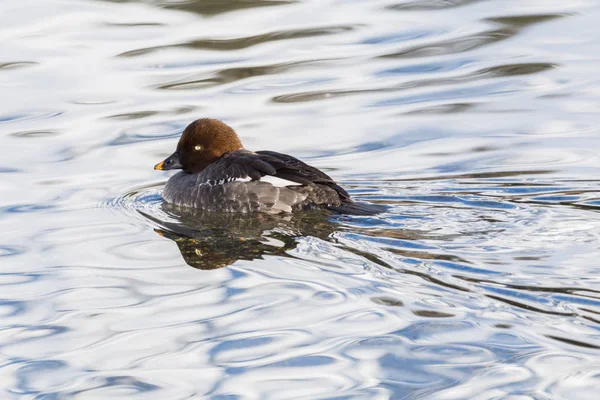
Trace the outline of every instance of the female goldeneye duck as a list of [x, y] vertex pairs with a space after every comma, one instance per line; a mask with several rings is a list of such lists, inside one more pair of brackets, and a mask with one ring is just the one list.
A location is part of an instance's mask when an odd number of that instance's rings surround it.
[[207, 211], [240, 212], [261, 212], [274, 214], [316, 208], [325, 208], [343, 213], [359, 215], [372, 215], [385, 210], [382, 206], [354, 202], [346, 191], [325, 173], [291, 156], [271, 151], [260, 151], [254, 152], [244, 149], [240, 140], [233, 129], [219, 120], [204, 118], [193, 122], [186, 127], [173, 154], [155, 166], [155, 170], [182, 169], [167, 181], [163, 193], [164, 200], [177, 206], [201, 209]]

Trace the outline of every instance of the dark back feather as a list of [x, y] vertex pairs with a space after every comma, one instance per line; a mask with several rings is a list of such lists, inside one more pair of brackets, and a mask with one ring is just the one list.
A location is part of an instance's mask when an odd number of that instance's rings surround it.
[[351, 196], [329, 176], [322, 171], [305, 163], [298, 159], [290, 155], [285, 154], [272, 151], [257, 151], [256, 153], [265, 161], [272, 165], [276, 170], [275, 176], [284, 179], [303, 184], [322, 184], [330, 187], [338, 193], [343, 201], [349, 201]]
[[248, 178], [259, 181], [262, 176], [269, 175], [304, 185], [313, 185], [318, 184], [330, 187], [338, 193], [342, 202], [350, 201], [350, 195], [329, 176], [320, 170], [305, 163], [290, 155], [269, 151], [252, 152], [245, 150], [239, 150], [224, 155], [208, 166], [200, 174], [200, 182], [220, 182], [226, 180], [232, 180], [240, 178]]

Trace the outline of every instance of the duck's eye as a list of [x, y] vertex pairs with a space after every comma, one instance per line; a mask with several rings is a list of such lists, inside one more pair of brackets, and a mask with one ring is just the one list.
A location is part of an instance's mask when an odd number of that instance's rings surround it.
[[200, 145], [196, 145], [194, 148], [194, 150], [198, 151], [202, 149], [202, 146]]

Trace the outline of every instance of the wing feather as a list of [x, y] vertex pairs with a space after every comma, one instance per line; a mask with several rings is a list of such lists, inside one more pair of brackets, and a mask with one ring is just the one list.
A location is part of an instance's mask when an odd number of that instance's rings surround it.
[[272, 151], [264, 151], [252, 152], [245, 150], [239, 150], [225, 155], [211, 164], [200, 173], [199, 182], [220, 182], [248, 178], [257, 182], [262, 177], [268, 175], [304, 185], [313, 185], [320, 184], [328, 186], [335, 190], [343, 200], [350, 199], [350, 195], [329, 176], [322, 171], [303, 162], [292, 156]]

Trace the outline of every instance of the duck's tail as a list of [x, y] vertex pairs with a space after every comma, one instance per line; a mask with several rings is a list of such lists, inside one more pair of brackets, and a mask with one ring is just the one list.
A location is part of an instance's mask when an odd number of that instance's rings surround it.
[[362, 216], [369, 216], [376, 215], [383, 212], [387, 211], [388, 207], [384, 205], [366, 203], [350, 202], [345, 202], [338, 206], [329, 206], [328, 209], [343, 214]]

